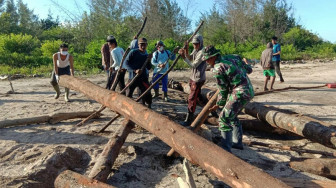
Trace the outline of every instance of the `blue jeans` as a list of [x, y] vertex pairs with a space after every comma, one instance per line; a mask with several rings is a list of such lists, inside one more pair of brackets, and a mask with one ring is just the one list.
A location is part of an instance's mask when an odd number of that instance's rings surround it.
[[[166, 75], [162, 78], [161, 83], [162, 81], [162, 90], [163, 92], [167, 92], [168, 91], [167, 86], [168, 88], [168, 75]], [[153, 73], [153, 81], [152, 81], [153, 83], [164, 74], [159, 74], [155, 73], [154, 75]], [[159, 83], [158, 83], [152, 88], [155, 90], [159, 89]]]

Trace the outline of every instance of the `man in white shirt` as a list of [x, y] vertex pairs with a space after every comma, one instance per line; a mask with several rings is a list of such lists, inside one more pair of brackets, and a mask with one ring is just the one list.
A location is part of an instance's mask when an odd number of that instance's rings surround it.
[[[119, 86], [120, 91], [124, 89], [125, 87], [125, 83], [124, 79], [126, 71], [124, 68], [120, 67], [123, 55], [124, 55], [124, 50], [118, 46], [117, 42], [115, 38], [112, 39], [107, 42], [111, 51], [111, 57], [112, 63], [110, 67], [111, 75], [108, 84], [108, 88], [110, 89], [115, 79], [117, 80], [116, 81]], [[121, 69], [120, 72], [119, 76], [116, 78], [115, 78], [118, 70]]]
[[[59, 79], [59, 76], [64, 75], [69, 75], [74, 76], [73, 60], [73, 56], [68, 53], [68, 45], [66, 44], [62, 44], [61, 43], [59, 52], [53, 54], [53, 59], [54, 69], [52, 73], [51, 80], [50, 82], [54, 88], [56, 92], [55, 97], [55, 99], [59, 99], [60, 91], [58, 83]], [[66, 102], [69, 102], [69, 88], [65, 88], [65, 94], [64, 98]]]

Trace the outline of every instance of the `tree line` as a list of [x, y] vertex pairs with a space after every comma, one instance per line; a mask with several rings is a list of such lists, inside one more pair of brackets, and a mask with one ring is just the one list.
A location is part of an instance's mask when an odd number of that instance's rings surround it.
[[[134, 35], [140, 27], [143, 19], [147, 17], [147, 23], [142, 35], [150, 40], [148, 51], [153, 51], [156, 40], [163, 40], [168, 48], [172, 49], [178, 45], [182, 45], [184, 40], [188, 38], [194, 27], [192, 21], [194, 15], [206, 22], [200, 32], [204, 37], [205, 45], [213, 44], [225, 54], [234, 53], [252, 59], [258, 59], [267, 42], [269, 42], [272, 36], [277, 36], [282, 46], [282, 54], [284, 59], [304, 59], [334, 57], [336, 52], [336, 45], [322, 40], [319, 36], [301, 26], [294, 18], [292, 5], [285, 0], [216, 0], [211, 9], [205, 12], [199, 12], [196, 7], [191, 7], [193, 1], [188, 1], [187, 6], [183, 10], [175, 0], [87, 0], [88, 10], [79, 15], [75, 15], [64, 7], [63, 12], [67, 17], [67, 21], [62, 23], [50, 13], [46, 19], [41, 19], [20, 0], [0, 0], [0, 59], [0, 70], [2, 74], [9, 70], [18, 70], [12, 68], [32, 68], [39, 71], [52, 69], [51, 55], [57, 51], [60, 43], [70, 43], [70, 51], [74, 56], [77, 70], [98, 70], [101, 62], [100, 48], [107, 35], [113, 35], [117, 38], [119, 46], [126, 48]], [[194, 13], [187, 16], [184, 10], [194, 8]], [[177, 68], [183, 68], [184, 64], [180, 62]], [[56, 5], [56, 1], [50, 0]]]

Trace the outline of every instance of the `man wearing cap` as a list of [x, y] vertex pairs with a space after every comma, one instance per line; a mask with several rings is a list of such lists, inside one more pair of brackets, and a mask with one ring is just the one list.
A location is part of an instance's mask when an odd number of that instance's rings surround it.
[[[69, 75], [74, 76], [73, 60], [73, 56], [68, 53], [68, 45], [66, 44], [61, 44], [60, 47], [59, 52], [53, 54], [53, 62], [54, 68], [52, 74], [50, 83], [51, 83], [56, 92], [55, 97], [53, 98], [58, 99], [60, 95], [60, 91], [58, 83], [59, 79], [59, 76], [64, 75]], [[64, 98], [66, 102], [69, 102], [69, 88], [65, 88], [65, 93]]]
[[[149, 62], [152, 55], [148, 55], [147, 50], [146, 52], [147, 46], [147, 39], [145, 38], [142, 38], [138, 39], [138, 44], [139, 48], [131, 50], [125, 59], [124, 64], [129, 73], [129, 81], [133, 79], [136, 73], [140, 75], [137, 80], [135, 80], [133, 84], [129, 86], [129, 87], [126, 92], [126, 96], [132, 98], [133, 93], [136, 87], [140, 88], [141, 94], [150, 86], [148, 79], [148, 75], [146, 74], [146, 70], [142, 71], [141, 69], [145, 62], [146, 64], [146, 69], [150, 71], [151, 65]], [[151, 108], [152, 101], [152, 97], [150, 92], [149, 92], [142, 98], [143, 104], [147, 103], [148, 107]]]
[[219, 51], [212, 46], [205, 47], [203, 54], [203, 58], [210, 66], [214, 67], [213, 71], [214, 71], [217, 82], [217, 86], [220, 91], [216, 105], [209, 110], [217, 110], [218, 108], [222, 108], [221, 113], [219, 119], [219, 129], [222, 135], [221, 146], [226, 150], [231, 152], [231, 146], [239, 149], [243, 149], [242, 138], [242, 127], [240, 122], [237, 116], [241, 111], [246, 104], [253, 98], [254, 94], [253, 87], [247, 75], [252, 72], [251, 66], [246, 63], [242, 64], [239, 63], [234, 59], [227, 60], [223, 59]]
[[[124, 52], [124, 50], [118, 46], [117, 42], [115, 38], [108, 40], [108, 44], [111, 51], [111, 60], [112, 65], [110, 66], [110, 70], [109, 70], [111, 73], [108, 84], [108, 88], [110, 88], [115, 79], [116, 79], [116, 82], [119, 86], [120, 91], [124, 89], [125, 87], [125, 83], [124, 79], [126, 71], [125, 69], [120, 67], [120, 66]], [[115, 78], [118, 70], [121, 69], [118, 77], [117, 78]]]
[[[164, 50], [165, 44], [161, 41], [157, 41], [156, 45], [157, 51], [153, 52], [153, 57], [151, 61], [151, 64], [155, 67], [153, 73], [153, 77], [152, 82], [154, 82], [165, 73], [168, 71], [169, 67], [169, 59], [172, 60], [176, 59], [175, 50], [173, 54], [168, 50]], [[163, 99], [168, 102], [168, 93], [167, 95], [168, 89], [167, 90], [168, 82], [168, 75], [165, 75], [162, 79], [162, 90], [164, 93]], [[155, 98], [159, 96], [159, 83], [157, 83], [153, 88], [155, 93], [152, 98]]]
[[180, 48], [179, 53], [187, 64], [192, 68], [191, 73], [189, 84], [190, 86], [190, 93], [188, 97], [188, 112], [185, 120], [183, 123], [184, 126], [189, 126], [193, 120], [194, 113], [196, 108], [197, 102], [201, 89], [201, 88], [205, 82], [206, 78], [205, 72], [206, 68], [206, 62], [202, 60], [203, 40], [202, 36], [200, 35], [195, 35], [192, 40], [193, 47], [194, 49], [190, 55], [188, 51], [188, 44], [184, 44], [187, 48], [181, 49]]
[[112, 59], [111, 58], [111, 52], [110, 48], [108, 44], [108, 42], [114, 39], [115, 40], [114, 36], [110, 35], [109, 35], [106, 40], [106, 43], [103, 44], [101, 48], [102, 62], [102, 66], [103, 68], [106, 72], [107, 76], [107, 80], [106, 89], [110, 89], [111, 84], [110, 77], [110, 67]]

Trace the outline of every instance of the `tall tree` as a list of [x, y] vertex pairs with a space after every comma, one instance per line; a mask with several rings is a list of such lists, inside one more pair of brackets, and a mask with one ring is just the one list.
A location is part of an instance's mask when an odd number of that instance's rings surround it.
[[18, 15], [19, 19], [18, 26], [20, 27], [20, 31], [23, 33], [31, 34], [34, 35], [38, 29], [38, 17], [35, 15], [34, 15], [33, 11], [28, 8], [27, 5], [22, 2], [22, 0], [18, 0], [17, 4], [18, 6]]
[[7, 0], [6, 2], [6, 6], [5, 11], [9, 16], [8, 23], [9, 21], [9, 31], [12, 33], [18, 33], [18, 25], [19, 17], [17, 13], [17, 9], [15, 5], [14, 0]]

